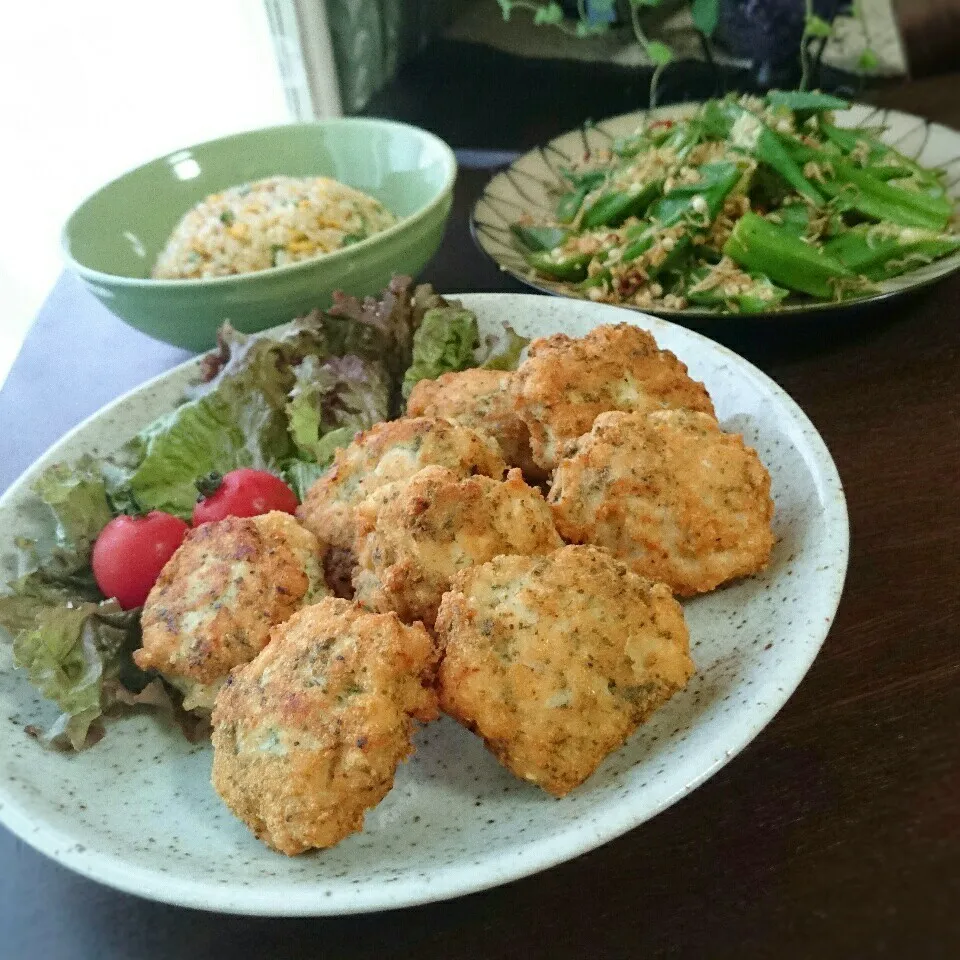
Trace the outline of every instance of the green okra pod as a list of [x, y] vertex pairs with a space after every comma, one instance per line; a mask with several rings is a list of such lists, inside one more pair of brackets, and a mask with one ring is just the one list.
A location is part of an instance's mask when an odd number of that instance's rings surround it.
[[587, 195], [590, 191], [589, 187], [582, 186], [560, 196], [557, 202], [555, 210], [557, 220], [563, 223], [570, 223], [575, 219]]
[[761, 274], [749, 274], [751, 286], [743, 290], [739, 285], [735, 291], [726, 289], [723, 282], [698, 290], [711, 275], [711, 269], [707, 267], [692, 270], [688, 278], [689, 282], [685, 295], [689, 302], [708, 307], [719, 308], [734, 306], [738, 312], [749, 314], [762, 313], [776, 308], [789, 294], [789, 290], [777, 286], [767, 277]]
[[912, 190], [871, 176], [866, 169], [859, 169], [839, 161], [832, 164], [833, 176], [825, 179], [821, 185], [825, 193], [836, 200], [841, 209], [852, 209], [872, 219], [892, 222], [901, 226], [909, 226], [941, 231], [948, 223], [952, 214], [952, 204], [948, 198], [919, 190]]
[[[690, 219], [693, 232], [705, 229], [716, 219], [727, 197], [739, 181], [741, 173], [736, 164], [728, 162], [704, 165], [700, 170], [700, 179], [695, 183], [678, 185], [651, 206], [647, 214], [654, 224], [638, 224], [626, 230], [625, 245], [617, 263], [628, 264], [640, 258], [662, 238], [664, 229], [677, 225], [685, 219]], [[690, 231], [673, 239], [673, 244], [663, 261], [646, 267], [648, 278], [653, 279], [661, 273], [675, 267], [693, 246], [692, 235]], [[610, 264], [600, 273], [585, 282], [591, 287], [611, 278], [614, 264]]]
[[805, 242], [789, 231], [750, 211], [738, 220], [722, 251], [748, 272], [763, 274], [780, 286], [823, 298], [831, 298], [835, 295], [837, 282], [855, 277], [853, 271], [815, 246]]
[[819, 128], [828, 142], [838, 147], [848, 156], [860, 152], [866, 147], [863, 164], [877, 179], [893, 179], [897, 177], [913, 176], [923, 183], [936, 184], [940, 181], [941, 172], [935, 168], [926, 168], [889, 145], [882, 142], [868, 132], [857, 128], [842, 128], [821, 121]]
[[634, 185], [630, 188], [605, 192], [600, 195], [585, 208], [581, 220], [581, 226], [585, 229], [595, 229], [602, 226], [620, 226], [628, 217], [642, 215], [660, 192], [660, 181], [653, 181], [644, 185]]
[[876, 282], [896, 276], [908, 270], [960, 250], [960, 236], [929, 231], [913, 227], [899, 227], [887, 224], [877, 225], [860, 224], [831, 240], [825, 245], [826, 252], [854, 272]]
[[729, 195], [741, 177], [741, 170], [733, 162], [720, 162], [699, 167], [700, 179], [694, 183], [677, 185], [649, 208], [648, 217], [662, 227], [672, 226], [687, 218], [703, 229], [715, 220]]
[[534, 251], [526, 254], [524, 259], [538, 272], [554, 279], [574, 282], [582, 280], [586, 275], [588, 265], [594, 254], [574, 254], [557, 256], [555, 252], [547, 251]]
[[730, 136], [733, 146], [750, 154], [774, 170], [793, 188], [819, 206], [823, 206], [826, 202], [824, 196], [804, 174], [802, 169], [778, 135], [763, 123], [760, 118], [746, 110], [741, 109], [740, 114], [733, 126]]
[[562, 178], [570, 184], [572, 189], [562, 194], [558, 199], [556, 207], [556, 215], [558, 220], [563, 223], [568, 223], [574, 220], [588, 194], [600, 186], [606, 179], [609, 171], [599, 170], [588, 170], [580, 171], [564, 166], [560, 171]]
[[602, 184], [608, 175], [608, 171], [594, 169], [579, 171], [569, 167], [562, 167], [559, 172], [563, 178], [575, 188], [585, 187], [589, 190], [595, 189]]
[[531, 226], [520, 224], [512, 224], [510, 229], [514, 236], [526, 251], [535, 252], [552, 250], [560, 246], [569, 238], [570, 234], [568, 230], [560, 228], [540, 226]]

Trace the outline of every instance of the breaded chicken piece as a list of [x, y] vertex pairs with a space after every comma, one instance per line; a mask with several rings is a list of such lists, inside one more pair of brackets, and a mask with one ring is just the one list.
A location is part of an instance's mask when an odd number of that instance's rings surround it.
[[482, 563], [500, 554], [545, 554], [562, 545], [548, 507], [539, 490], [525, 485], [520, 470], [511, 470], [504, 482], [481, 476], [462, 478], [441, 467], [427, 467], [410, 479], [382, 489], [357, 511], [360, 525], [357, 546], [358, 566], [353, 579], [357, 601], [376, 611], [395, 610], [404, 622], [420, 620], [432, 628], [442, 595], [457, 572], [473, 564]]
[[419, 417], [380, 423], [358, 435], [350, 445], [338, 451], [331, 467], [310, 489], [297, 512], [298, 519], [322, 541], [330, 546], [325, 560], [328, 579], [338, 595], [347, 595], [355, 561], [353, 550], [356, 537], [355, 510], [367, 497], [386, 484], [408, 478], [427, 465], [440, 465], [463, 477], [480, 474], [500, 479], [507, 470], [499, 448], [492, 438], [444, 419]]
[[589, 431], [598, 415], [611, 409], [644, 413], [659, 409], [690, 409], [714, 415], [712, 402], [703, 384], [689, 378], [686, 366], [669, 351], [659, 349], [651, 334], [628, 323], [598, 326], [581, 338], [573, 339], [561, 333], [532, 342], [527, 359], [511, 381], [515, 410], [530, 430], [533, 459], [547, 471], [553, 470], [572, 442]]
[[483, 738], [488, 748], [509, 771], [559, 797], [578, 786], [654, 712], [685, 685], [694, 671], [683, 612], [666, 586], [641, 579], [605, 551], [588, 546], [568, 546], [544, 557], [502, 556], [459, 573], [441, 604], [435, 630], [447, 649], [439, 672], [440, 708]]
[[437, 718], [436, 696], [431, 687], [437, 664], [437, 649], [422, 625], [405, 626], [393, 615], [372, 614], [345, 600], [330, 598], [303, 609], [271, 632], [271, 641], [254, 661], [233, 671], [218, 696], [213, 714], [213, 785], [230, 809], [265, 843], [288, 855], [331, 846], [362, 827], [366, 810], [378, 804], [392, 787], [398, 764], [412, 753], [413, 717], [425, 722]]
[[723, 433], [715, 420], [706, 414], [687, 411], [662, 411], [645, 415], [613, 412], [598, 416], [591, 433], [580, 439], [573, 455], [558, 465], [549, 497], [558, 529], [567, 541], [600, 545], [628, 564], [637, 573], [668, 584], [677, 594], [686, 596], [710, 590], [727, 580], [763, 569], [767, 565], [773, 545], [770, 477], [754, 450], [745, 445], [740, 435]]
[[230, 517], [193, 528], [162, 571], [146, 601], [142, 613], [142, 648], [132, 654], [140, 669], [158, 671], [185, 693], [184, 708], [210, 710], [218, 687], [232, 667], [251, 661], [267, 642], [270, 629], [288, 618], [304, 604], [323, 597], [327, 592], [322, 571], [322, 549], [316, 538], [286, 513], [276, 511], [249, 518]]
[[497, 440], [507, 465], [521, 469], [527, 479], [533, 482], [541, 482], [547, 475], [532, 458], [529, 430], [524, 422], [516, 415], [510, 390], [513, 372], [474, 368], [458, 372], [446, 373], [433, 380], [421, 380], [415, 386], [407, 402], [407, 415], [445, 418], [493, 437]]

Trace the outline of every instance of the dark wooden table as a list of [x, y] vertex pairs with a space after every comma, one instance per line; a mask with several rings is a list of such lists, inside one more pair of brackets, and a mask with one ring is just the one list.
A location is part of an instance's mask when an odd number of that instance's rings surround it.
[[[0, 958], [255, 958], [333, 957], [556, 958], [649, 957], [946, 958], [960, 955], [960, 288], [960, 275], [925, 293], [860, 315], [768, 328], [719, 326], [714, 333], [775, 377], [813, 418], [833, 452], [847, 491], [852, 527], [852, 557], [844, 599], [823, 650], [793, 698], [753, 744], [709, 782], [649, 823], [590, 854], [537, 876], [458, 901], [366, 917], [283, 921], [218, 916], [150, 903], [78, 878], [0, 830]], [[43, 309], [0, 396], [0, 488], [4, 488], [54, 439], [104, 402], [185, 356], [127, 329], [64, 276]], [[516, 289], [474, 250], [466, 230], [466, 214], [488, 173], [465, 170], [458, 185], [456, 207], [444, 248], [426, 274], [444, 291]], [[512, 140], [499, 140], [492, 120], [469, 141], [459, 118], [434, 106], [433, 126], [459, 146], [511, 147], [576, 124], [580, 105], [559, 99], [553, 114], [509, 118]], [[959, 76], [884, 91], [884, 102], [960, 127]], [[423, 119], [417, 84], [430, 75], [421, 62], [379, 101], [381, 111]]]

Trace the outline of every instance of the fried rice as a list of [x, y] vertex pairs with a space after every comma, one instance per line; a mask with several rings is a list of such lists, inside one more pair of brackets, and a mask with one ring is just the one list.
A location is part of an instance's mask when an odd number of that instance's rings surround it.
[[300, 178], [277, 176], [229, 188], [202, 200], [181, 219], [160, 254], [151, 275], [156, 279], [196, 279], [254, 272], [316, 258], [354, 244], [395, 224], [397, 218], [375, 198], [327, 177]]

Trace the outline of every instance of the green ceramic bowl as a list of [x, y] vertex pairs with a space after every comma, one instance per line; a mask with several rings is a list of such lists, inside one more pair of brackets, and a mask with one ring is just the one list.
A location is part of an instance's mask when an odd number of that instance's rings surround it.
[[[335, 289], [360, 296], [382, 290], [394, 274], [417, 275], [438, 249], [451, 206], [457, 163], [445, 142], [422, 129], [379, 119], [343, 118], [312, 123], [292, 124], [238, 134], [192, 146], [134, 169], [94, 193], [69, 217], [61, 240], [68, 265], [103, 304], [126, 322], [156, 339], [197, 351], [213, 346], [217, 329], [225, 319], [246, 333], [261, 330], [330, 303]], [[327, 175], [376, 197], [401, 220], [395, 226], [352, 246], [317, 259], [243, 275], [194, 280], [153, 280], [148, 276], [160, 250], [184, 213], [207, 195], [246, 181], [278, 174], [296, 176]]]

